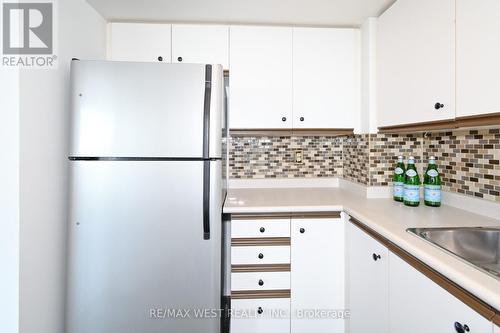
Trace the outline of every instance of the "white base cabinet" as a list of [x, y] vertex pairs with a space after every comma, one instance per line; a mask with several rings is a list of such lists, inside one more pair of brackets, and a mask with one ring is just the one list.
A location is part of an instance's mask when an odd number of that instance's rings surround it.
[[404, 332], [409, 333], [452, 333], [457, 332], [455, 325], [467, 326], [470, 333], [486, 333], [492, 331], [492, 323], [473, 310], [421, 273], [394, 254], [389, 253], [389, 277], [390, 285], [389, 292], [390, 326], [389, 332], [394, 333]]
[[[292, 219], [291, 226], [291, 333], [339, 333], [344, 332], [344, 319], [334, 317], [342, 313], [334, 312], [345, 308], [345, 241], [344, 222], [343, 218], [333, 219], [326, 218], [322, 219]], [[315, 313], [314, 310], [322, 310], [329, 311], [329, 313]]]
[[282, 298], [284, 299], [242, 299], [232, 300], [231, 305], [231, 333], [290, 333], [290, 299]]
[[389, 280], [388, 276], [389, 272], [389, 253], [388, 249], [356, 226], [351, 223], [347, 223], [347, 230], [348, 286], [349, 296], [348, 305], [347, 307], [350, 311], [349, 327], [348, 332], [353, 333], [387, 333], [389, 325]]

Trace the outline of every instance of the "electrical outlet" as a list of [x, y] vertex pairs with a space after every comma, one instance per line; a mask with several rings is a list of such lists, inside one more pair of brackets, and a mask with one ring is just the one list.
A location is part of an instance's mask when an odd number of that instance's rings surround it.
[[304, 163], [303, 162], [303, 151], [301, 150], [296, 150], [295, 153], [295, 163], [300, 164]]

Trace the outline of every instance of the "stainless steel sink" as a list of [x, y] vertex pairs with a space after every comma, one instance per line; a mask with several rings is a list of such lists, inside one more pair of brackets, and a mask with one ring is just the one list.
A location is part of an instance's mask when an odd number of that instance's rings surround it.
[[461, 227], [463, 228], [411, 228], [406, 230], [450, 253], [481, 270], [499, 279], [500, 279], [500, 228], [468, 227], [470, 228]]

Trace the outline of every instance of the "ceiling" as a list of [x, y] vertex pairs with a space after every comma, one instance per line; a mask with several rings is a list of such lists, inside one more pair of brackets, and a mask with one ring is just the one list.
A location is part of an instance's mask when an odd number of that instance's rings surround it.
[[257, 24], [282, 25], [323, 26], [359, 26], [368, 17], [377, 16], [396, 0], [87, 0], [104, 18], [110, 21], [176, 22], [209, 23]]

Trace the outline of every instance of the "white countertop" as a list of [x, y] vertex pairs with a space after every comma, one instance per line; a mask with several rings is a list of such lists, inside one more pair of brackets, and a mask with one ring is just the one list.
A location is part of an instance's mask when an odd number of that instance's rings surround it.
[[351, 216], [359, 220], [375, 231], [467, 290], [500, 311], [500, 281], [489, 275], [456, 258], [448, 253], [407, 232], [406, 228], [417, 227], [454, 227], [493, 226], [500, 227], [500, 220], [490, 218], [445, 205], [439, 208], [433, 208], [423, 205], [413, 208], [405, 206], [390, 199], [368, 199], [360, 194], [340, 188], [250, 188], [246, 189], [233, 189], [229, 190], [224, 208], [224, 213], [282, 212], [344, 211]]

